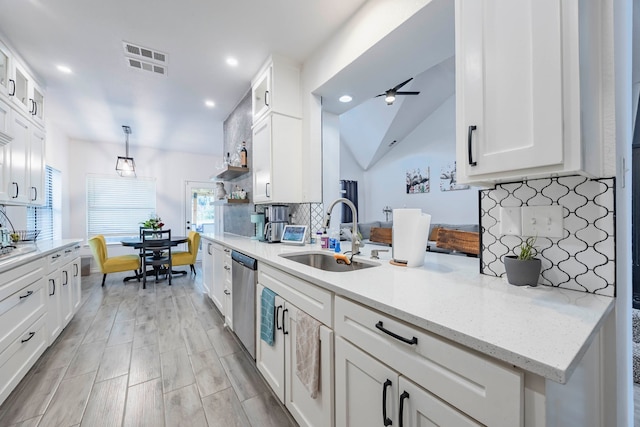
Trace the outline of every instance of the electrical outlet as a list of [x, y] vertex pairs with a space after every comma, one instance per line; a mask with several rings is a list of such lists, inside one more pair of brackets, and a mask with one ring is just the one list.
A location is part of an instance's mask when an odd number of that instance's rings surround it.
[[521, 216], [521, 207], [500, 207], [500, 235], [521, 235], [522, 231]]
[[563, 207], [560, 205], [553, 205], [549, 206], [528, 206], [522, 208], [522, 236], [531, 236], [557, 238], [563, 237]]

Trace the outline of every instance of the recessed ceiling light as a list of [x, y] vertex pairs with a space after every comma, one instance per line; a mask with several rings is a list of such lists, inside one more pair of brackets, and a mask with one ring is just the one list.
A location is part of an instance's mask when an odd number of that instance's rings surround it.
[[343, 103], [347, 103], [352, 101], [352, 97], [348, 95], [344, 95], [339, 98], [339, 101]]
[[72, 73], [72, 70], [68, 67], [64, 65], [58, 65], [57, 68], [60, 72], [67, 74], [68, 74]]
[[209, 108], [213, 108], [215, 105], [214, 101], [210, 100], [205, 100], [205, 105]]
[[238, 61], [237, 59], [232, 57], [228, 57], [226, 60], [226, 63], [230, 66], [234, 67], [238, 65]]

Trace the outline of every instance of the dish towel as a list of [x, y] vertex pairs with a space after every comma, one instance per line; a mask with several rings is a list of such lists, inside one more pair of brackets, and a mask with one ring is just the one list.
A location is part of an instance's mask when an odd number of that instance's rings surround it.
[[296, 325], [296, 375], [309, 392], [311, 398], [316, 399], [318, 391], [320, 368], [320, 322], [302, 311], [298, 311]]
[[261, 339], [271, 346], [274, 344], [274, 316], [275, 298], [276, 294], [270, 289], [265, 287], [262, 291], [261, 296], [261, 320], [260, 335]]

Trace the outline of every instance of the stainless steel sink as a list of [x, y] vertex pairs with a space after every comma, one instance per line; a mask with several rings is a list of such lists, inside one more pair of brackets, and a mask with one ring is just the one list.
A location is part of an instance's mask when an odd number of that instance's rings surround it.
[[337, 272], [345, 272], [369, 268], [378, 266], [381, 264], [364, 262], [353, 260], [349, 265], [337, 262], [333, 255], [328, 253], [294, 253], [290, 254], [280, 254], [281, 257], [309, 266], [326, 271]]

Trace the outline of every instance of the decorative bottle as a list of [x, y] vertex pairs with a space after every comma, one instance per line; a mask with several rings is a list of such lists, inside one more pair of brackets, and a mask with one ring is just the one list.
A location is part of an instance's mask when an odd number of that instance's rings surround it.
[[244, 140], [242, 143], [242, 147], [240, 153], [240, 163], [241, 167], [246, 168], [248, 167], [248, 163], [246, 146], [246, 142]]

